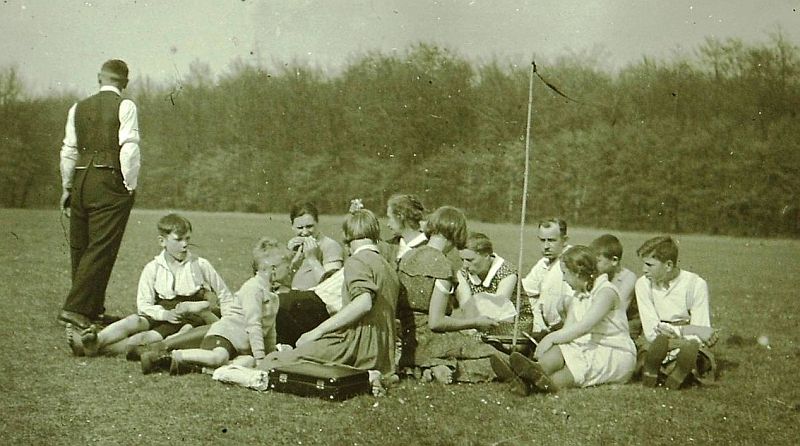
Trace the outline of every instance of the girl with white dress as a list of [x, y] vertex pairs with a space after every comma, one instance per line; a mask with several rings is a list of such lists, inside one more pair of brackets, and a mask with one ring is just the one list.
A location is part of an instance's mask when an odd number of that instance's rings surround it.
[[545, 336], [537, 347], [532, 360], [518, 353], [512, 354], [510, 358], [511, 370], [523, 381], [541, 391], [554, 391], [570, 387], [585, 387], [608, 383], [623, 383], [629, 380], [635, 368], [636, 358], [635, 345], [629, 334], [625, 308], [618, 291], [605, 274], [598, 275], [596, 256], [592, 250], [584, 246], [574, 246], [563, 254], [561, 260], [564, 279], [575, 291], [575, 295], [569, 307], [564, 327]]

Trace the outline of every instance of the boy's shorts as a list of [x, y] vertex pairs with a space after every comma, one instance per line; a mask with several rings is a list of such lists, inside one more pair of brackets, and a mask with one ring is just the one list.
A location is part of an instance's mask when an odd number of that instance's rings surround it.
[[164, 339], [171, 335], [175, 334], [181, 329], [184, 324], [183, 322], [177, 324], [173, 324], [165, 321], [160, 321], [153, 319], [148, 316], [141, 316], [147, 320], [149, 324], [149, 330], [155, 331], [159, 333]]
[[[184, 325], [189, 324], [195, 327], [207, 324], [200, 315], [190, 315], [184, 316], [183, 320], [177, 324], [173, 324], [165, 321], [156, 320], [148, 316], [142, 315], [148, 322], [151, 330], [159, 333], [164, 338], [177, 333]], [[161, 306], [167, 310], [174, 310], [179, 303], [184, 302], [196, 302], [205, 300], [205, 290], [201, 288], [198, 292], [192, 295], [186, 296], [179, 295], [172, 299], [164, 299], [156, 298], [156, 304]]]
[[229, 359], [232, 359], [238, 356], [239, 354], [237, 350], [229, 340], [221, 336], [217, 335], [211, 335], [204, 337], [199, 348], [207, 350], [213, 350], [218, 347], [222, 347], [225, 348], [229, 355]]

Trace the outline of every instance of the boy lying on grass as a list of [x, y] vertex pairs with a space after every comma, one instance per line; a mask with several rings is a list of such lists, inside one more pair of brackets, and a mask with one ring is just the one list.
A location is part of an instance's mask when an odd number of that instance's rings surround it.
[[181, 374], [202, 371], [203, 367], [216, 368], [225, 364], [230, 360], [235, 360], [238, 364], [252, 367], [261, 364], [267, 354], [276, 348], [275, 321], [279, 306], [279, 299], [273, 284], [282, 283], [290, 274], [290, 252], [272, 238], [261, 238], [253, 249], [253, 277], [246, 281], [235, 295], [232, 303], [220, 319], [212, 324], [205, 335], [199, 348], [175, 350], [169, 353], [164, 350], [151, 350], [143, 353], [141, 359], [142, 372], [146, 374], [168, 366], [171, 374]]
[[139, 281], [137, 295], [137, 313], [128, 316], [98, 331], [95, 325], [81, 331], [69, 324], [66, 329], [67, 340], [73, 354], [77, 356], [117, 355], [126, 354], [137, 346], [157, 342], [182, 330], [211, 323], [219, 318], [210, 310], [210, 303], [206, 298], [206, 291], [216, 293], [221, 306], [229, 305], [233, 297], [223, 280], [213, 267], [206, 259], [192, 255], [188, 248], [192, 227], [189, 220], [173, 212], [161, 218], [157, 223], [159, 244], [163, 250], [143, 268]]

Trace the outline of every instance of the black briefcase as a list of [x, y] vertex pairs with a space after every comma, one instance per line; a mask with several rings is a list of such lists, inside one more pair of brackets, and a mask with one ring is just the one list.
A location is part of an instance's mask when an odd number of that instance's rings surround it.
[[337, 401], [344, 400], [358, 395], [371, 393], [371, 387], [367, 371], [345, 366], [311, 363], [304, 362], [283, 366], [276, 367], [268, 371], [269, 388], [274, 391], [302, 396], [308, 396]]

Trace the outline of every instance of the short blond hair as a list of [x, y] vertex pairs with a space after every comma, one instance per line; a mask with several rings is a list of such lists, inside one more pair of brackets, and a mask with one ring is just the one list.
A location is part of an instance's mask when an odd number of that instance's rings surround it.
[[276, 265], [290, 262], [291, 255], [287, 248], [277, 240], [271, 237], [261, 237], [252, 250], [252, 264], [253, 274], [257, 273], [261, 264], [268, 261]]

